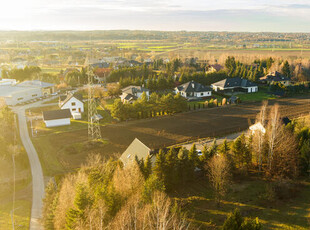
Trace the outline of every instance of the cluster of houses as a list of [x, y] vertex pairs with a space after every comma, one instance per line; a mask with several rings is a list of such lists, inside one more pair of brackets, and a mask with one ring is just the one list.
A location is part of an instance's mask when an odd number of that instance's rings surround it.
[[[212, 96], [212, 91], [228, 94], [232, 94], [240, 92], [247, 93], [253, 93], [258, 92], [258, 86], [256, 83], [249, 80], [238, 77], [233, 77], [231, 78], [227, 78], [223, 80], [214, 83], [209, 86], [203, 85], [194, 81], [191, 81], [176, 87], [175, 87], [174, 91], [177, 95], [177, 93], [189, 100], [193, 100]], [[131, 103], [141, 97], [141, 96], [144, 91], [148, 97], [150, 94], [150, 90], [144, 87], [132, 85], [122, 89], [122, 93], [120, 97], [123, 103]], [[291, 84], [291, 80], [280, 73], [276, 71], [268, 74], [260, 79], [259, 82], [263, 84], [267, 84], [280, 83], [286, 86]], [[218, 71], [214, 68], [221, 68], [215, 65], [215, 67], [211, 66], [209, 71]]]
[[77, 120], [82, 118], [82, 114], [84, 111], [84, 105], [83, 98], [81, 94], [75, 94], [69, 93], [68, 95], [62, 96], [59, 97], [59, 102], [58, 104], [60, 109], [56, 110], [47, 111], [43, 111], [43, 120], [47, 128], [48, 127], [54, 127], [59, 126], [70, 125], [71, 123], [71, 118]]

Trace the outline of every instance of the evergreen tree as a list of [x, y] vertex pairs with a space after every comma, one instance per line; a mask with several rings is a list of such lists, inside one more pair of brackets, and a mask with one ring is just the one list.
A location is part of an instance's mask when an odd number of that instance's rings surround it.
[[229, 152], [230, 149], [229, 148], [228, 143], [226, 138], [223, 143], [221, 144], [223, 145], [220, 145], [218, 150], [219, 154], [224, 154], [222, 155], [227, 156]]
[[291, 73], [290, 66], [287, 60], [286, 60], [283, 65], [282, 70], [282, 74], [289, 78], [291, 78]]

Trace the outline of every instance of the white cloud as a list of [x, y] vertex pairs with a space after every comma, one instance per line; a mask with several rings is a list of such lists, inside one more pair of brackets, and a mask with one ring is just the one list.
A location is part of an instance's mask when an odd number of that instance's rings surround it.
[[33, 29], [79, 29], [83, 30], [98, 29], [135, 29], [178, 30], [225, 30], [232, 31], [236, 30], [249, 31], [305, 31], [310, 32], [310, 5], [309, 0], [236, 0], [170, 0], [168, 1], [162, 0], [59, 0], [12, 0], [2, 5], [2, 10], [0, 16], [0, 29], [22, 29], [26, 30]]

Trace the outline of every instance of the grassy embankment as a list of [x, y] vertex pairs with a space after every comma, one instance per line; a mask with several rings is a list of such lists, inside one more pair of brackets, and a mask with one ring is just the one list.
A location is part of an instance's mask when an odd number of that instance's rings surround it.
[[[31, 210], [32, 197], [31, 178], [31, 174], [30, 167], [27, 154], [23, 148], [17, 132], [17, 143], [20, 151], [15, 152], [15, 194], [14, 217], [15, 229], [22, 229], [26, 230], [29, 229], [29, 225]], [[12, 229], [12, 215], [13, 205], [14, 183], [13, 160], [11, 151], [8, 151], [7, 146], [2, 146], [0, 154], [1, 159], [0, 162], [0, 230]], [[7, 143], [8, 145], [11, 143]]]

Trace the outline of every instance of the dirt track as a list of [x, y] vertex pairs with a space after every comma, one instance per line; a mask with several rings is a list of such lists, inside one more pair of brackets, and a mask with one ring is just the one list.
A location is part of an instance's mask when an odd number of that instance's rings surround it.
[[[109, 140], [109, 143], [106, 147], [106, 151], [121, 152], [130, 144], [135, 137], [139, 138], [143, 142], [148, 146], [152, 148], [158, 148], [182, 142], [200, 137], [208, 137], [221, 136], [230, 133], [236, 132], [248, 128], [249, 124], [254, 121], [256, 115], [260, 108], [261, 103], [254, 103], [250, 104], [241, 104], [237, 106], [229, 106], [179, 114], [173, 116], [169, 116], [156, 119], [150, 119], [120, 123], [116, 125], [109, 125], [101, 128], [103, 138]], [[294, 117], [309, 113], [310, 111], [310, 96], [300, 98], [293, 98], [273, 100], [269, 104], [277, 103], [281, 106], [282, 116]]]

